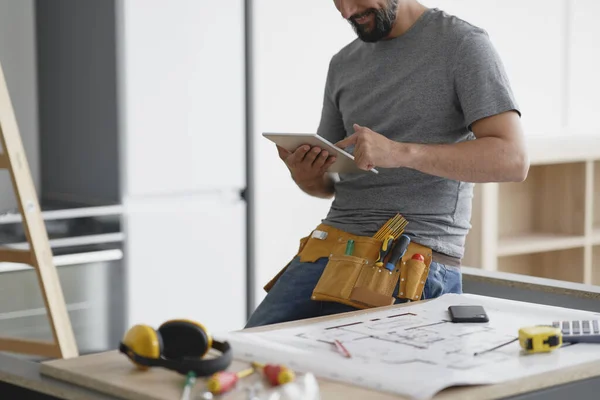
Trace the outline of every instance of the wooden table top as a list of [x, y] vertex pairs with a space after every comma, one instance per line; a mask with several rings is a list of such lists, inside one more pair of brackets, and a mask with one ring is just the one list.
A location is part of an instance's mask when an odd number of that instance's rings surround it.
[[[125, 356], [117, 351], [110, 351], [63, 360], [53, 360], [42, 363], [40, 372], [44, 375], [101, 392], [119, 398], [130, 400], [150, 400], [177, 399], [181, 397], [183, 383], [185, 379], [182, 375], [162, 368], [156, 368], [146, 371], [138, 371]], [[521, 394], [593, 377], [600, 377], [600, 362], [593, 362], [537, 376], [505, 382], [500, 384], [449, 388], [437, 394], [434, 399], [445, 400], [494, 399]], [[318, 378], [319, 387], [322, 399], [362, 399], [366, 398], [377, 400], [406, 399], [404, 397], [388, 393], [378, 392], [369, 389]], [[240, 382], [240, 388], [218, 398], [226, 400], [248, 399], [247, 394], [243, 387], [261, 379], [261, 375], [255, 374]], [[252, 329], [246, 331], [261, 331], [301, 325], [320, 320], [334, 320], [339, 317], [334, 315], [307, 320], [297, 321]], [[204, 379], [199, 378], [193, 392], [193, 398], [201, 399], [200, 394], [205, 391]], [[235, 360], [228, 370], [239, 371], [248, 367], [248, 363]], [[390, 306], [390, 308], [402, 308], [406, 304]], [[361, 310], [354, 313], [367, 313], [373, 310]]]

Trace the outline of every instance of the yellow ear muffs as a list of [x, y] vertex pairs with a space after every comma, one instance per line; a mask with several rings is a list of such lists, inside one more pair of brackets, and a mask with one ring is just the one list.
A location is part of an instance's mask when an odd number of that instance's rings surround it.
[[212, 337], [203, 325], [194, 321], [180, 319], [167, 321], [159, 327], [158, 332], [162, 339], [163, 343], [163, 356], [168, 359], [195, 358], [200, 359], [205, 356], [213, 344]]
[[[151, 327], [146, 325], [136, 325], [128, 330], [122, 341], [123, 344], [127, 346], [129, 351], [146, 358], [155, 359], [161, 358], [160, 357], [164, 348], [161, 336]], [[134, 362], [140, 369], [144, 370], [148, 369], [148, 366], [138, 363], [134, 361]]]
[[[195, 372], [197, 376], [210, 376], [217, 372], [226, 370], [232, 362], [233, 358], [231, 346], [225, 341], [214, 340], [204, 326], [195, 321], [183, 320], [171, 320], [164, 323], [156, 331], [147, 325], [136, 325], [127, 332], [119, 346], [119, 351], [124, 354], [139, 368], [144, 370], [150, 367], [161, 367], [176, 371], [184, 375], [191, 371]], [[220, 356], [203, 358], [211, 348], [216, 351], [221, 353]]]

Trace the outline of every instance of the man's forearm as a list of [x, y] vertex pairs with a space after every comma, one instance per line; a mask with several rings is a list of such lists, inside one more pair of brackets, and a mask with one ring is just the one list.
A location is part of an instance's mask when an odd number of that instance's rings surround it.
[[313, 181], [303, 182], [295, 181], [299, 188], [309, 195], [320, 198], [327, 199], [332, 198], [334, 194], [334, 180], [329, 174], [325, 173], [322, 177], [318, 179]]
[[529, 166], [529, 162], [526, 152], [519, 146], [509, 141], [495, 137], [485, 137], [473, 140], [454, 144], [424, 144], [398, 143], [397, 160], [397, 166], [412, 168], [425, 173], [460, 181], [479, 183], [492, 182], [516, 182], [523, 181], [526, 177]]

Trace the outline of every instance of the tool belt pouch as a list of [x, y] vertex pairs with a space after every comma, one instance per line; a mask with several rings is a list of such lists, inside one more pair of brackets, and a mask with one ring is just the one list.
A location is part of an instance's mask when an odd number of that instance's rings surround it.
[[373, 265], [367, 259], [346, 255], [333, 255], [329, 259], [323, 273], [313, 291], [312, 299], [319, 301], [331, 301], [349, 305], [361, 309], [388, 305], [392, 305], [395, 301], [392, 295], [399, 278], [399, 271], [391, 272], [384, 268]]
[[[389, 271], [383, 267], [375, 266], [375, 258], [381, 246], [381, 241], [372, 240], [365, 242], [357, 240], [356, 256], [333, 254], [329, 256], [329, 260], [312, 294], [312, 299], [318, 301], [332, 301], [363, 309], [394, 304], [395, 300], [392, 296], [400, 275], [398, 267], [393, 271]], [[340, 247], [345, 247], [345, 240]]]
[[[432, 258], [431, 250], [420, 246], [413, 245], [411, 250], [411, 246], [403, 258], [400, 268], [400, 283], [397, 297], [401, 299], [405, 299], [413, 301], [417, 301], [421, 299], [429, 271]], [[411, 258], [415, 254], [419, 254], [423, 255], [424, 261]]]

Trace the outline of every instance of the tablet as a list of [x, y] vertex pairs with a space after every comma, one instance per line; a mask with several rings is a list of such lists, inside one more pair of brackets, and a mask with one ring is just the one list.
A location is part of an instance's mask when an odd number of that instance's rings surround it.
[[[314, 133], [263, 133], [263, 136], [285, 149], [292, 152], [302, 145], [309, 145], [312, 147], [316, 146], [327, 150], [332, 155], [336, 155], [336, 161], [329, 167], [328, 172], [337, 173], [363, 173], [368, 172], [359, 168], [354, 161], [354, 156], [333, 144], [324, 138]], [[374, 168], [369, 171], [375, 173], [380, 173]]]

